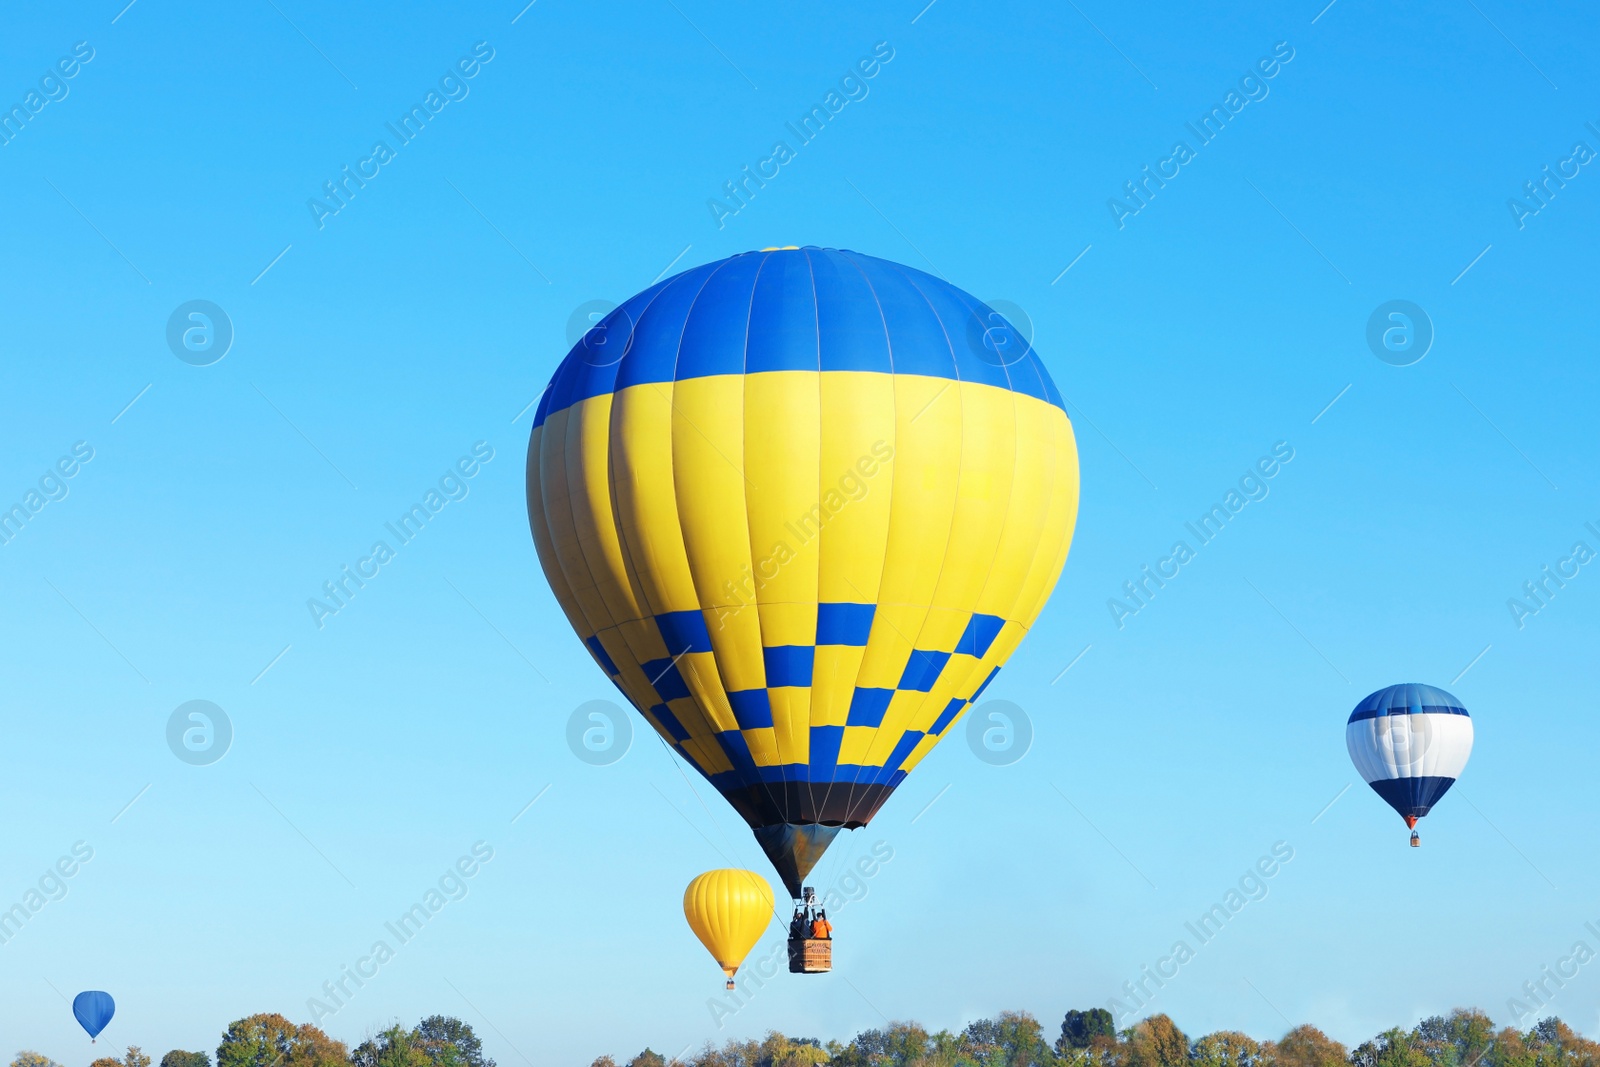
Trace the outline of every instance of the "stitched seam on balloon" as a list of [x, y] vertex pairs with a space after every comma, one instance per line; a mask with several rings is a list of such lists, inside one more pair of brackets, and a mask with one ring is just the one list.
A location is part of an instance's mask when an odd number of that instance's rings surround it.
[[[869, 274], [849, 253], [839, 251], [835, 253], [857, 270], [873, 299], [880, 316], [889, 360], [890, 392], [892, 406], [896, 456], [899, 450], [898, 425], [898, 390], [895, 386], [894, 343], [881, 302]], [[897, 468], [891, 467], [888, 490], [890, 502], [889, 522], [885, 523], [879, 575], [872, 597], [875, 606], [873, 630], [879, 625], [877, 610], [882, 604], [883, 576], [887, 567], [889, 551], [889, 532], [893, 525], [894, 482], [897, 472]], [[841, 825], [847, 825], [858, 803], [856, 792], [867, 764], [860, 763], [848, 787], [846, 796], [847, 810]], [[852, 703], [861, 679], [861, 670], [871, 646], [871, 629], [850, 689]], [[837, 778], [830, 782], [823, 803], [825, 808], [830, 799], [832, 791], [839, 782]], [[835, 770], [838, 766], [838, 757], [835, 756]], [[841, 752], [843, 743], [843, 735], [841, 731]], [[824, 809], [816, 809], [818, 814]]]
[[[739, 413], [741, 424], [740, 451], [740, 472], [742, 481], [748, 481], [749, 459], [747, 446], [748, 432], [745, 397], [749, 379], [749, 345], [754, 296], [762, 273], [768, 261], [768, 257], [762, 256], [751, 282], [749, 300], [746, 310], [746, 326], [743, 346]], [[745, 562], [751, 573], [755, 573], [753, 535], [751, 531], [750, 498], [746, 486], [741, 484], [740, 491], [745, 503], [746, 524], [745, 522], [747, 556]], [[752, 754], [753, 784], [759, 785], [775, 811], [782, 815], [784, 807], [774, 795], [770, 784], [766, 782]], [[760, 589], [756, 588], [756, 619], [759, 644], [758, 651], [762, 655], [762, 690], [768, 689], [764, 657], [765, 640], [760, 611]], [[744, 742], [743, 732], [735, 720], [735, 728]]]
[[[817, 293], [814, 266], [808, 251], [802, 249], [801, 253], [806, 263], [811, 284], [817, 357], [816, 379], [818, 426], [817, 450], [818, 456], [816, 498], [820, 503], [823, 499], [822, 478], [822, 459], [825, 443], [825, 433], [823, 421], [822, 348], [820, 325], [820, 299]], [[811, 754], [810, 741], [816, 704], [816, 654], [818, 646], [815, 618], [812, 636], [812, 684], [809, 688], [805, 718], [807, 768], [805, 776], [807, 798], [812, 812], [818, 812], [809, 766]], [[820, 616], [822, 565], [823, 561], [823, 531], [819, 526], [814, 585], [817, 591], [817, 615]], [[784, 766], [781, 743], [779, 749], [779, 766]]]
[[[1073, 520], [1062, 532], [1062, 543], [1054, 548], [1051, 555], [1042, 565], [1054, 571], [1049, 580], [1041, 584], [1039, 593], [1030, 603], [1021, 604], [1021, 596], [1026, 590], [1036, 568], [1042, 564], [1036, 547], [1034, 559], [1019, 589], [1018, 603], [1013, 605], [1013, 614], [1023, 632], [1017, 644], [1024, 638], [1058, 582], [1070, 549], [1071, 536], [1076, 526], [1076, 500], [1072, 504]], [[1047, 483], [1051, 496], [1047, 496], [1044, 517], [1048, 520], [1050, 501], [1055, 493], [1063, 490], [1065, 476], [1071, 472], [1060, 467], [1060, 446], [1064, 441], [1059, 424], [1051, 427], [1057, 436], [1049, 448], [1050, 476]], [[1066, 432], [1071, 433], [1071, 422], [1067, 418]]]
[[[1006, 366], [1002, 365], [1009, 388], [1012, 412], [1012, 432], [1011, 436], [1012, 450], [1010, 466], [1011, 477], [1005, 502], [1007, 520], [1002, 522], [996, 546], [1003, 544], [1009, 530], [1010, 504], [1016, 493], [1017, 483], [1017, 455], [1020, 437], [1017, 412], [1018, 406], [1017, 402], [1018, 392]], [[968, 670], [961, 683], [952, 691], [957, 695], [970, 686], [974, 690], [987, 673], [988, 657], [980, 657]], [[997, 554], [990, 554], [987, 571], [979, 588], [975, 604], [983, 602], [983, 595], [993, 578], [997, 559]], [[1006, 622], [1010, 622], [1015, 613], [1016, 603], [1021, 597], [1026, 588], [1027, 583], [1025, 574], [1006, 612], [1000, 617]], [[935, 306], [929, 300], [930, 308], [945, 334], [947, 342], [953, 349], [955, 343]], [[971, 314], [976, 314], [979, 307], [986, 306], [976, 302], [970, 307], [959, 297], [966, 295], [957, 290], [957, 303], [962, 305]], [[961, 397], [963, 404], [963, 441], [965, 441], [967, 423], [964, 402], [964, 392]], [[944, 565], [949, 562], [949, 543], [941, 568], [940, 584], [942, 583]], [[1035, 558], [1037, 555], [1040, 538], [1036, 538], [1033, 546]], [[932, 600], [936, 603], [938, 599], [939, 586], [936, 584]], [[916, 285], [915, 280], [907, 276], [907, 280], [921, 293], [921, 287]], [[1054, 486], [1054, 477], [1046, 477], [1046, 485]], [[957, 490], [958, 496], [957, 507], [959, 508], [960, 483], [958, 480]], [[1051, 462], [1054, 463], [1054, 453], [1051, 449]], [[1048, 474], [1054, 474], [1053, 465]], [[984, 384], [982, 383], [963, 383], [967, 384]]]
[[[617, 628], [620, 637], [633, 655], [631, 657], [636, 665], [642, 662], [636, 652], [628, 641], [626, 632], [620, 629], [621, 623], [613, 617], [610, 608], [605, 602], [604, 597], [598, 593], [598, 584], [595, 580], [596, 571], [591, 562], [588, 554], [584, 549], [582, 540], [577, 538], [579, 552], [589, 584], [595, 591], [595, 597], [599, 602], [608, 625], [595, 625], [594, 621], [583, 607], [582, 602], [575, 594], [574, 598], [590, 627], [591, 634], [598, 634], [602, 629]], [[576, 512], [573, 501], [572, 484], [570, 469], [572, 452], [568, 443], [564, 438], [563, 444], [565, 465], [567, 469], [566, 490], [563, 502], [566, 508], [570, 528], [577, 534]], [[666, 286], [664, 285], [653, 294], [640, 311], [635, 323], [642, 320], [643, 316], [665, 290]], [[607, 452], [605, 460], [609, 485], [611, 463], [609, 431], [610, 417], [608, 412], [608, 427]], [[575, 589], [572, 581], [572, 577], [563, 564], [562, 571], [570, 589]], [[569, 406], [568, 424], [570, 429], [574, 421], [570, 412], [581, 407], [581, 403]], [[615, 384], [613, 381], [612, 403], [614, 411]], [[620, 377], [621, 371], [621, 360], [617, 372]], [[541, 477], [541, 488], [545, 482]], [[559, 551], [557, 557], [560, 564]]]
[[[961, 409], [962, 438], [957, 447], [956, 463], [957, 479], [950, 509], [950, 527], [947, 531], [938, 574], [932, 586], [929, 604], [925, 610], [916, 637], [911, 639], [911, 649], [908, 663], [916, 657], [920, 639], [927, 633], [938, 591], [943, 581], [944, 569], [949, 560], [951, 538], [956, 514], [958, 510], [962, 476], [966, 418], [964, 404]], [[960, 370], [948, 332], [936, 308], [921, 287], [900, 266], [890, 263], [890, 267], [899, 272], [906, 282], [923, 300], [946, 342], [955, 376], [958, 402], [962, 400]], [[868, 763], [881, 751], [884, 765], [906, 734], [904, 729], [891, 739], [880, 723], [865, 756]], [[928, 699], [926, 693], [918, 705], [919, 712]], [[859, 801], [853, 803], [849, 814], [853, 815]], [[888, 767], [880, 768], [887, 773]]]
[[[683, 338], [687, 325], [700, 296], [713, 277], [725, 266], [727, 261], [723, 261], [705, 276], [684, 312], [683, 322], [679, 329], [679, 339], [674, 357], [673, 376], [675, 383], [677, 364], [681, 356]], [[619, 521], [616, 522], [619, 540], [622, 544], [626, 571], [630, 583], [643, 589], [643, 583], [638, 581], [635, 576], [634, 556], [626, 538], [624, 525]], [[677, 481], [671, 455], [672, 423], [671, 413], [676, 409], [670, 393], [668, 394], [669, 410], [667, 422], [667, 441], [669, 452], [667, 467], [669, 474], [673, 479], [674, 489], [672, 496], [675, 520], [679, 517], [675, 487]], [[608, 449], [607, 453], [608, 477], [611, 488], [614, 522], [619, 514], [615, 506], [617, 474], [616, 467], [612, 459], [614, 453], [610, 446], [612, 437], [608, 434]], [[700, 720], [700, 724], [704, 732], [711, 737], [715, 736], [711, 721], [698, 700], [693, 700], [695, 710]], [[631, 621], [638, 622], [653, 618], [660, 613], [659, 608], [663, 606], [652, 603], [649, 595], [643, 595], [637, 598], [649, 611], [649, 615]], [[709, 773], [699, 766], [698, 760], [688, 756], [686, 748], [683, 753], [696, 770], [709, 780]], [[687, 551], [683, 544], [681, 521], [677, 525], [679, 547], [684, 549], [683, 555], [687, 567]], [[616, 428], [616, 405], [613, 401], [611, 428]], [[675, 740], [664, 739], [670, 749], [679, 743]], [[640, 314], [638, 323], [642, 324], [645, 312], [649, 309], [648, 305]], [[636, 653], [634, 657], [636, 664], [642, 666], [642, 662]], [[690, 726], [679, 719], [680, 724], [688, 731]], [[687, 270], [673, 279], [685, 277], [689, 272]], [[672, 656], [677, 654], [669, 647], [667, 655]], [[660, 291], [665, 292], [665, 285]], [[666, 704], [665, 699], [660, 702]], [[619, 377], [621, 371], [619, 365]]]
[[[541, 541], [540, 534], [542, 530], [544, 544], [549, 546], [550, 560], [553, 566], [555, 580], [551, 582], [552, 590], [569, 621], [579, 633], [580, 641], [586, 636], [580, 631], [588, 626], [560, 564], [551, 533], [544, 498], [544, 478], [539, 469], [538, 454], [532, 452], [532, 436], [538, 433], [542, 445], [543, 437], [543, 423], [533, 429], [530, 434], [530, 455], [524, 465], [533, 468], [538, 490], [537, 507], [530, 501], [529, 513], [530, 527], [538, 550]], [[541, 550], [539, 556], [542, 567], [546, 556]], [[572, 614], [568, 613], [567, 604], [572, 604]], [[560, 582], [560, 589], [556, 589], [556, 581]]]
[[[643, 584], [635, 576], [639, 569], [634, 566], [634, 557], [625, 532], [625, 527], [620, 521], [615, 521], [629, 583], [640, 590], [636, 598], [647, 610], [647, 614], [640, 618], [651, 618], [662, 613], [663, 605], [656, 604]], [[617, 405], [614, 398], [608, 426], [607, 466], [614, 522], [620, 514], [617, 504], [617, 472], [614, 460], [616, 450], [610, 446], [617, 433]], [[685, 311], [683, 321], [679, 328], [677, 351], [681, 354], [683, 336], [695, 305], [705, 287], [727, 261], [723, 262], [705, 276]], [[690, 271], [686, 271], [663, 284], [661, 291], [665, 292], [665, 286], [687, 275]], [[648, 306], [639, 314], [639, 325], [648, 310]], [[674, 379], [678, 356], [674, 356]], [[682, 540], [681, 525], [678, 530], [680, 544]], [[667, 469], [672, 471], [670, 454]], [[669, 447], [671, 423], [668, 419]], [[674, 508], [676, 512], [676, 498], [674, 493]], [[614, 397], [621, 390], [614, 390]]]

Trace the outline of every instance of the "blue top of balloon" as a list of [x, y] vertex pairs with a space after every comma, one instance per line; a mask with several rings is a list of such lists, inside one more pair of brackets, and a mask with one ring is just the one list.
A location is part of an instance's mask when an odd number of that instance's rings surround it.
[[78, 1022], [94, 1040], [112, 1019], [115, 1009], [113, 998], [108, 993], [101, 991], [85, 991], [79, 993], [73, 1000], [73, 1012]]
[[654, 285], [626, 301], [587, 332], [559, 366], [538, 407], [534, 425], [580, 401], [641, 384], [670, 382], [708, 376], [776, 371], [851, 371], [928, 376], [987, 384], [1040, 399], [1064, 409], [1064, 401], [1028, 340], [992, 308], [946, 281], [913, 268], [854, 252], [805, 246], [748, 252], [693, 268]]
[[1430, 713], [1468, 716], [1468, 712], [1457, 698], [1443, 689], [1420, 683], [1405, 683], [1387, 687], [1369, 695], [1356, 706], [1348, 721], [1352, 722], [1381, 716]]

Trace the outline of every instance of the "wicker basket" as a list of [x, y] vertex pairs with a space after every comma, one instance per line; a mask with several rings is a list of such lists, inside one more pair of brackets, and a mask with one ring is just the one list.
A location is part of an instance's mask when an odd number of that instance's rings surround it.
[[789, 968], [791, 973], [828, 973], [831, 969], [832, 943], [830, 939], [821, 939], [813, 938], [801, 939], [791, 938], [788, 942]]

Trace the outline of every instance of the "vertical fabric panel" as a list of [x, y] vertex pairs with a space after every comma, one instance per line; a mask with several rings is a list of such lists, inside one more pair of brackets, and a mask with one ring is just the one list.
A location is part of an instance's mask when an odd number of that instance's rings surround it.
[[[679, 521], [691, 575], [701, 604], [727, 603], [748, 584], [752, 561], [747, 522], [746, 475], [743, 465], [743, 376], [714, 376], [666, 386], [672, 398], [671, 449]], [[711, 640], [724, 691], [761, 687], [765, 683], [757, 617], [751, 609], [734, 612], [713, 629]], [[737, 722], [730, 712], [718, 722], [720, 708], [706, 708], [719, 730], [737, 730]], [[710, 684], [710, 679], [697, 679], [701, 686]]]
[[838, 492], [844, 499], [822, 534], [818, 594], [824, 603], [876, 603], [888, 540], [895, 474], [896, 410], [894, 379], [890, 375], [843, 372], [822, 375], [819, 419], [821, 427], [820, 482], [824, 489]]
[[[543, 492], [539, 475], [539, 461], [541, 436], [544, 428], [540, 426], [535, 428], [531, 436], [525, 471], [526, 494], [530, 504], [528, 511], [530, 528], [540, 559], [554, 559], [555, 555], [548, 520], [543, 502]], [[589, 627], [564, 572], [558, 567], [546, 569], [546, 575], [558, 603], [576, 632], [584, 638], [594, 633]]]
[[609, 454], [612, 489], [620, 538], [632, 578], [640, 588], [649, 614], [698, 610], [700, 606], [681, 533], [675, 491], [675, 475], [671, 442], [672, 400], [667, 386], [645, 383], [616, 393], [610, 427]]
[[[675, 476], [671, 443], [672, 401], [669, 387], [650, 383], [618, 391], [612, 411], [609, 443], [610, 481], [620, 539], [631, 578], [641, 591], [646, 615], [695, 610], [700, 607], [681, 533], [674, 488]], [[674, 712], [680, 723], [695, 738], [710, 738], [731, 716], [731, 712], [712, 714], [697, 700], [691, 712]]]
[[603, 599], [595, 591], [595, 580], [575, 531], [568, 485], [568, 423], [578, 416], [575, 409], [568, 409], [552, 415], [543, 425], [539, 465], [539, 482], [545, 519], [550, 534], [552, 561], [564, 580], [585, 622], [587, 633], [592, 634], [608, 627], [614, 621], [604, 609]]
[[744, 435], [743, 448], [745, 470], [760, 473], [746, 485], [746, 517], [749, 545], [756, 558], [757, 595], [764, 647], [811, 645], [815, 642], [820, 534], [830, 520], [828, 503], [819, 487], [821, 420], [818, 374], [805, 372], [750, 373], [743, 378]]
[[[999, 390], [962, 383], [957, 392], [963, 409], [963, 432], [957, 488], [957, 504], [933, 605], [970, 615], [980, 601], [980, 595], [995, 564], [997, 552], [1006, 523], [1017, 464], [1015, 405], [1012, 395]], [[936, 647], [922, 642], [918, 647]], [[964, 628], [968, 618], [960, 619]]]
[[898, 685], [931, 605], [946, 552], [956, 506], [957, 481], [962, 445], [962, 412], [956, 383], [929, 377], [896, 375], [896, 449], [889, 532], [878, 599], [879, 606], [862, 669], [862, 685], [893, 688]]
[[[1050, 421], [1061, 416], [1057, 410], [1012, 396], [1009, 423], [1012, 428], [1011, 477], [999, 534], [981, 588], [971, 602], [976, 612], [1021, 622], [1024, 628], [1034, 621], [1019, 605], [1039, 544], [1048, 531], [1048, 512], [1058, 472]], [[953, 666], [954, 695], [967, 699], [998, 662], [1003, 662], [1011, 648], [1001, 645], [974, 662]], [[935, 719], [942, 708], [930, 709]]]
[[609, 477], [611, 396], [596, 397], [572, 409], [575, 416], [569, 419], [566, 458], [568, 500], [571, 508], [574, 535], [580, 547], [595, 589], [609, 621], [633, 620], [651, 612], [639, 602], [627, 573], [612, 504], [611, 486]]
[[[822, 602], [833, 604], [877, 604], [888, 546], [896, 473], [896, 406], [894, 378], [886, 374], [840, 371], [821, 376], [821, 481], [827, 490], [838, 492], [844, 500], [821, 533], [818, 596]], [[866, 654], [866, 647], [824, 646], [819, 651], [812, 686], [811, 723], [816, 726], [844, 726]]]
[[1048, 486], [1048, 505], [1030, 561], [1027, 577], [1011, 617], [1031, 626], [1054, 587], [1064, 564], [1075, 523], [1078, 503], [1078, 460], [1074, 436], [1070, 424], [1064, 417], [1049, 419], [1050, 435], [1045, 449], [1052, 473]]
[[[744, 467], [761, 475], [746, 486], [749, 544], [756, 555], [757, 599], [763, 648], [815, 646], [820, 538], [827, 520], [818, 487], [821, 423], [818, 373], [775, 371], [744, 376]], [[808, 762], [810, 693], [791, 693], [773, 710], [780, 760], [784, 763]], [[768, 676], [762, 684], [784, 684]]]

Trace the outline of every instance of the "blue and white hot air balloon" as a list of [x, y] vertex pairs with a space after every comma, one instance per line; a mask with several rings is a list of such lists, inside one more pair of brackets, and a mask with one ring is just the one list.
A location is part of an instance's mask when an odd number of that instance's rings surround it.
[[1347, 723], [1346, 741], [1352, 761], [1364, 780], [1403, 817], [1412, 830], [1411, 845], [1420, 844], [1415, 825], [1458, 779], [1470, 756], [1473, 740], [1471, 717], [1456, 697], [1441, 689], [1416, 682], [1391, 686], [1369, 695], [1356, 706]]

